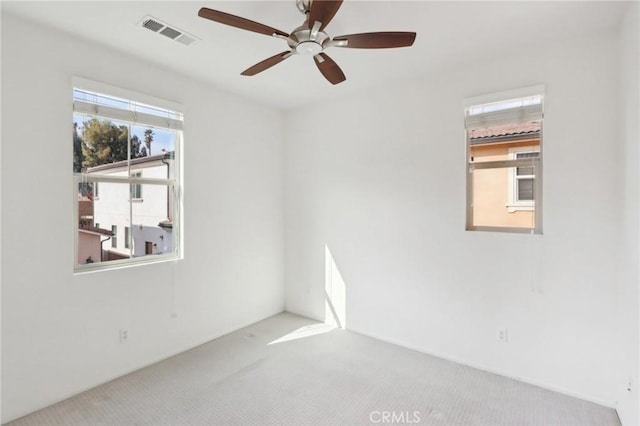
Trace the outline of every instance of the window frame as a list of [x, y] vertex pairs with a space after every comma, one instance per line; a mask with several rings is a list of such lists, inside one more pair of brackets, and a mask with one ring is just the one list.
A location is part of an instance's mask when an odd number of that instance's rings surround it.
[[[518, 211], [535, 211], [535, 195], [533, 200], [519, 200], [519, 180], [524, 179], [533, 179], [534, 185], [534, 194], [537, 194], [536, 187], [536, 175], [535, 170], [537, 165], [533, 163], [534, 171], [534, 175], [518, 175], [517, 172], [518, 167], [515, 167], [512, 174], [508, 182], [508, 195], [507, 212], [512, 213]], [[533, 158], [540, 158], [541, 151], [538, 147], [526, 146], [509, 148], [509, 158], [513, 160], [525, 160], [531, 162], [531, 158], [518, 158], [518, 154], [538, 153], [538, 157]], [[531, 165], [525, 167], [530, 167]]]
[[[521, 108], [525, 116], [535, 109], [526, 99], [540, 96], [540, 122], [539, 145], [535, 150], [530, 146], [520, 147], [529, 152], [539, 152], [539, 156], [535, 158], [517, 159], [510, 151], [506, 160], [501, 160], [477, 162], [472, 161], [470, 129], [465, 123], [465, 159], [466, 181], [466, 212], [465, 231], [499, 232], [523, 234], [542, 234], [543, 189], [543, 139], [545, 90], [543, 84], [530, 87], [465, 99], [463, 102], [465, 122], [469, 116], [468, 111], [479, 105], [514, 101], [522, 99]], [[473, 206], [474, 197], [473, 188], [474, 170], [497, 169], [514, 168], [512, 174], [508, 180], [508, 212], [520, 210], [528, 210], [533, 211], [534, 219], [534, 227], [519, 227], [474, 225], [473, 220], [474, 215]], [[529, 167], [534, 166], [534, 200], [530, 202], [515, 202], [514, 191], [514, 178], [518, 167]], [[501, 124], [508, 124], [509, 120], [505, 123], [487, 124], [488, 127]], [[511, 123], [517, 123], [517, 114], [511, 114], [515, 119]], [[504, 110], [498, 109], [498, 111], [507, 111], [511, 108], [505, 108]]]
[[[130, 200], [136, 202], [143, 202], [142, 185], [140, 184], [134, 184], [132, 183], [130, 188], [131, 188]], [[131, 177], [137, 179], [141, 179], [143, 175], [142, 170], [132, 171], [130, 173]]]
[[[73, 95], [75, 89], [99, 93], [172, 111], [177, 114], [170, 119], [165, 119], [169, 124], [165, 126], [143, 122], [131, 121], [122, 118], [114, 119], [108, 116], [102, 116], [98, 113], [90, 114], [86, 112], [87, 105], [81, 105], [86, 111], [76, 111], [74, 106], [73, 112], [107, 119], [134, 125], [142, 125], [176, 132], [173, 161], [174, 168], [171, 178], [149, 178], [135, 176], [131, 171], [131, 157], [129, 160], [127, 176], [120, 176], [104, 174], [73, 173], [73, 198], [74, 202], [73, 215], [74, 243], [73, 270], [74, 274], [109, 270], [172, 261], [178, 261], [183, 259], [183, 224], [182, 219], [183, 201], [182, 197], [183, 165], [182, 150], [183, 144], [182, 105], [143, 94], [74, 76], [72, 80], [71, 91]], [[78, 185], [83, 182], [91, 182], [97, 185], [101, 183], [118, 183], [129, 186], [129, 211], [133, 212], [133, 204], [143, 199], [131, 199], [134, 184], [140, 186], [140, 196], [142, 196], [142, 185], [159, 185], [167, 188], [167, 194], [172, 201], [170, 210], [173, 236], [173, 251], [166, 253], [133, 257], [133, 243], [126, 248], [131, 253], [129, 258], [84, 264], [78, 263], [77, 259], [79, 246], [79, 215], [77, 201]], [[130, 232], [130, 238], [134, 233]], [[133, 117], [137, 116], [134, 111]], [[175, 116], [179, 118], [179, 123]]]

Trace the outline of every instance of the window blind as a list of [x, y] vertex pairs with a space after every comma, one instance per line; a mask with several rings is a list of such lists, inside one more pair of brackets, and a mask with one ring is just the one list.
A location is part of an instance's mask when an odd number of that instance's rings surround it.
[[543, 116], [542, 103], [501, 110], [482, 113], [471, 115], [467, 113], [465, 117], [465, 128], [469, 130], [509, 124], [528, 122], [541, 120]]
[[150, 126], [178, 130], [183, 130], [183, 121], [175, 118], [156, 115], [138, 111], [113, 107], [80, 100], [73, 100], [73, 112], [90, 115], [95, 115], [113, 120]]

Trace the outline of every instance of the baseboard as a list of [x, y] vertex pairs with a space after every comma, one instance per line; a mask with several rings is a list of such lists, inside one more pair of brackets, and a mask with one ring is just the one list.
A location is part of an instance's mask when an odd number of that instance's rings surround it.
[[77, 391], [72, 392], [29, 411], [7, 419], [3, 419], [3, 425], [68, 399], [87, 391], [152, 365], [202, 345], [256, 323], [286, 311], [281, 307], [278, 311], [259, 318], [246, 321], [234, 326], [228, 327], [217, 333], [179, 350], [168, 352], [140, 365], [140, 366], [118, 373], [87, 387], [84, 387]]
[[398, 340], [389, 338], [372, 333], [347, 326], [347, 330], [361, 335], [409, 349], [459, 364], [515, 380], [569, 396], [597, 404], [609, 408], [615, 409], [615, 402], [607, 401], [577, 392], [545, 382], [521, 376], [517, 376], [492, 368], [447, 354], [414, 345]]
[[[309, 313], [301, 312], [294, 309], [289, 309], [289, 308], [285, 306], [284, 311], [285, 312], [305, 318], [322, 323], [325, 323], [324, 319], [317, 318], [311, 314]], [[361, 334], [363, 333], [358, 333]]]

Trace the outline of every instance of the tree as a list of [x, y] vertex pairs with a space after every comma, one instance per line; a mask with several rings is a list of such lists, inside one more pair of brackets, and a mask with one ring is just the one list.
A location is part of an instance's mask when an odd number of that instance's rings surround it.
[[73, 125], [73, 169], [74, 173], [78, 173], [82, 171], [83, 164], [84, 158], [82, 147], [84, 143], [82, 139], [79, 135], [77, 129], [78, 124], [74, 122]]
[[[128, 126], [115, 124], [108, 120], [96, 118], [91, 118], [83, 123], [84, 127], [82, 137], [80, 140], [82, 156], [82, 167], [86, 168], [127, 160], [128, 132]], [[142, 143], [136, 134], [131, 137], [130, 154], [130, 158], [138, 158], [147, 155], [141, 148]], [[74, 135], [74, 150], [76, 140]], [[76, 166], [74, 161], [74, 171]]]
[[153, 133], [152, 129], [146, 129], [144, 133], [144, 140], [146, 147], [146, 155], [151, 155], [151, 144], [153, 140], [154, 133]]

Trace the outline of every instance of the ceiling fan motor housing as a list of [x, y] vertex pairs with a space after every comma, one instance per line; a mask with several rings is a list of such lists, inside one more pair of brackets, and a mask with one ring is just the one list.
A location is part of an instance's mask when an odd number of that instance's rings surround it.
[[288, 46], [298, 54], [309, 55], [316, 55], [324, 50], [323, 43], [330, 38], [325, 32], [321, 31], [315, 32], [315, 39], [312, 38], [312, 30], [305, 25], [304, 25], [297, 28], [292, 32], [287, 40]]

